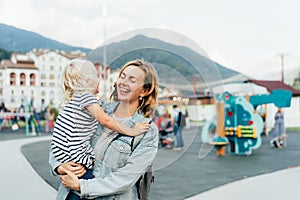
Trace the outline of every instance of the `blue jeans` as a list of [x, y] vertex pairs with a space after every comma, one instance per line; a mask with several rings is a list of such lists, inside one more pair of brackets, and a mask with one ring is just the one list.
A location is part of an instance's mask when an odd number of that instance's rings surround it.
[[174, 132], [176, 140], [176, 146], [175, 146], [176, 148], [180, 147], [184, 147], [184, 145], [181, 133], [181, 129], [176, 123], [174, 126]]
[[[82, 198], [81, 198], [76, 194], [70, 190], [70, 191], [66, 199], [67, 200], [82, 200]], [[85, 174], [81, 177], [79, 178], [84, 179], [90, 179], [94, 178], [93, 174], [91, 169], [87, 169]]]

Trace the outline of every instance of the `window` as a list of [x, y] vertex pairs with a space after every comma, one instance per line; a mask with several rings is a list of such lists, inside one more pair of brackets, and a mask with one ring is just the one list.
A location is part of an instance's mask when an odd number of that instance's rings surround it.
[[54, 74], [50, 74], [49, 77], [49, 79], [54, 80], [55, 78]]
[[41, 84], [39, 84], [43, 87], [46, 87], [46, 82], [41, 82]]
[[53, 98], [55, 93], [53, 92], [55, 91], [50, 91], [50, 95], [51, 99], [50, 97], [50, 102], [54, 102], [54, 98]]
[[55, 83], [50, 83], [49, 86], [51, 87], [55, 87]]
[[41, 74], [41, 79], [46, 79], [46, 74]]
[[14, 103], [16, 98], [15, 99], [14, 90], [12, 90], [11, 93], [11, 103]]
[[25, 73], [21, 73], [20, 76], [20, 84], [21, 86], [25, 86], [26, 84], [26, 77]]
[[16, 84], [16, 74], [14, 73], [10, 73], [10, 85], [11, 85], [15, 86]]
[[36, 75], [32, 73], [31, 75], [30, 73], [30, 86], [35, 86], [36, 84]]
[[50, 71], [54, 71], [54, 66], [50, 66]]

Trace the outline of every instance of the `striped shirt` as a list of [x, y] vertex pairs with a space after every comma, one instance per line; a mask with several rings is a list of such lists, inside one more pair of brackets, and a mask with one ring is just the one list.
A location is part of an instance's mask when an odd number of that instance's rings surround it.
[[72, 98], [68, 104], [64, 108], [57, 117], [53, 133], [52, 142], [51, 144], [54, 156], [61, 162], [63, 163], [71, 161], [85, 165], [88, 168], [92, 168], [95, 159], [95, 155], [93, 150], [90, 144], [90, 140], [92, 136], [95, 132], [97, 128], [98, 123], [95, 117], [92, 116], [85, 107], [89, 105], [96, 104], [97, 100], [92, 94], [88, 93], [82, 93], [80, 94], [74, 94]]

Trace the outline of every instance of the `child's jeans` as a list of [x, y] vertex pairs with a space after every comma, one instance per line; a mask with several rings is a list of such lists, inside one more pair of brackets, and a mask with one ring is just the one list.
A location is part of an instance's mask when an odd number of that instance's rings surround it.
[[[71, 190], [70, 191], [66, 199], [67, 200], [82, 200], [82, 198], [81, 198]], [[90, 179], [94, 178], [93, 174], [91, 169], [86, 169], [86, 173], [79, 179]]]

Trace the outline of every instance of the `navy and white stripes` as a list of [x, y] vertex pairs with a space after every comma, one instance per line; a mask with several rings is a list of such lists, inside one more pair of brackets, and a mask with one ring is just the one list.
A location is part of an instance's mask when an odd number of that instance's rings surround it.
[[90, 140], [92, 136], [95, 132], [97, 128], [98, 123], [96, 119], [91, 115], [85, 107], [92, 104], [96, 104], [97, 100], [92, 94], [86, 93], [74, 94], [71, 100], [64, 108], [57, 118], [55, 125], [51, 144], [54, 156], [61, 162], [63, 163], [71, 161], [85, 165], [88, 168], [92, 168], [95, 158], [94, 152], [90, 144]]

